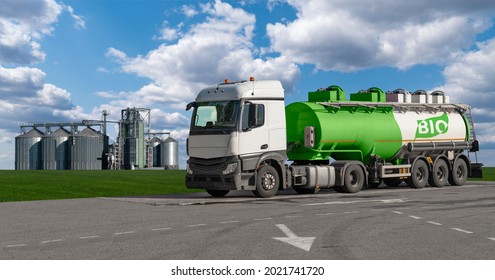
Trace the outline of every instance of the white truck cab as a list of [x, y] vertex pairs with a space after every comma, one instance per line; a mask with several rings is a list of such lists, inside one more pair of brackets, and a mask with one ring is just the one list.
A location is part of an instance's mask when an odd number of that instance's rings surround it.
[[206, 189], [209, 194], [216, 196], [224, 196], [231, 190], [252, 190], [257, 196], [264, 197], [272, 196], [281, 188], [285, 188], [286, 134], [286, 127], [284, 100], [284, 90], [280, 82], [272, 80], [264, 81], [256, 81], [252, 78], [248, 81], [230, 82], [226, 79], [224, 83], [210, 86], [200, 91], [195, 101], [188, 104], [186, 110], [194, 109], [192, 114], [189, 137], [187, 143], [187, 150], [189, 157], [187, 164], [186, 187], [191, 188], [197, 188]]

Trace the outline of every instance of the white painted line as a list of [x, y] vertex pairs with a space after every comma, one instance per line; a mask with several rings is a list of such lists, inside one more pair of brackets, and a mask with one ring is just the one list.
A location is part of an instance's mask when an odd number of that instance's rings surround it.
[[417, 216], [409, 215], [409, 217], [415, 219], [419, 220], [423, 218]]
[[123, 235], [136, 233], [136, 231], [128, 231], [126, 232], [119, 232], [113, 234], [115, 235]]
[[241, 222], [237, 220], [233, 220], [231, 221], [223, 221], [219, 223], [222, 224], [229, 224], [233, 223], [237, 223]]
[[50, 243], [61, 242], [65, 240], [63, 239], [56, 239], [54, 240], [50, 240], [42, 241], [39, 243], [43, 244], [47, 244]]
[[453, 230], [469, 234], [472, 234], [473, 232], [458, 228], [450, 228]]
[[427, 223], [439, 226], [442, 226], [443, 224], [432, 221], [427, 221]]
[[343, 214], [352, 214], [359, 213], [359, 211], [350, 211], [346, 212], [341, 213]]
[[290, 219], [293, 218], [300, 218], [304, 216], [301, 215], [294, 215], [290, 216], [285, 216], [284, 218]]
[[333, 201], [317, 203], [303, 204], [303, 206], [310, 206], [329, 205], [335, 205], [346, 204], [365, 203], [377, 203], [375, 202], [384, 203], [402, 203], [406, 201], [403, 199], [387, 199], [385, 200], [364, 200], [344, 201]]
[[84, 236], [78, 238], [80, 239], [91, 239], [98, 238], [100, 237], [95, 235], [93, 236]]
[[391, 211], [394, 213], [401, 215], [405, 214], [404, 213], [399, 211]]
[[329, 212], [327, 213], [318, 213], [314, 215], [319, 216], [333, 215], [334, 213]]
[[4, 247], [9, 248], [23, 247], [27, 245], [28, 244], [11, 244], [13, 245], [8, 245]]
[[252, 219], [255, 221], [262, 221], [266, 220], [270, 220], [274, 219], [270, 217], [268, 218], [262, 218]]
[[169, 227], [165, 227], [167, 228], [158, 228], [150, 229], [153, 231], [161, 231], [168, 230], [172, 229]]
[[196, 224], [192, 225], [188, 225], [188, 227], [197, 227], [206, 226], [206, 224]]
[[495, 238], [487, 238], [490, 240], [495, 241]]

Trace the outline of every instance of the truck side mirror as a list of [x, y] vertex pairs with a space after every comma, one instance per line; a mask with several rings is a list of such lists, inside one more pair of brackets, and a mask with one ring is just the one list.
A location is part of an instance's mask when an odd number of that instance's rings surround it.
[[188, 111], [192, 108], [197, 106], [196, 102], [191, 102], [187, 104], [186, 107], [186, 111]]

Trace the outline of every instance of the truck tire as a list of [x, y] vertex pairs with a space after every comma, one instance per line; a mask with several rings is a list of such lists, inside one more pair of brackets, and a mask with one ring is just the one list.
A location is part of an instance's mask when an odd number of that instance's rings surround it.
[[274, 196], [277, 192], [279, 187], [280, 182], [278, 173], [275, 168], [269, 165], [264, 165], [259, 168], [257, 173], [256, 184], [256, 189], [252, 192], [258, 197], [266, 198]]
[[429, 176], [429, 172], [428, 167], [425, 161], [420, 159], [416, 161], [415, 161], [411, 169], [411, 177], [407, 178], [406, 182], [411, 188], [415, 188], [419, 189], [423, 188], [427, 185]]
[[389, 187], [398, 187], [402, 182], [403, 181], [399, 178], [397, 177], [395, 178], [384, 178], [383, 180], [385, 184]]
[[345, 171], [344, 178], [343, 186], [341, 186], [340, 191], [347, 193], [355, 193], [360, 191], [364, 185], [365, 183], [365, 177], [363, 169], [358, 165], [356, 164], [352, 164], [347, 167]]
[[445, 186], [448, 181], [449, 175], [449, 167], [446, 161], [442, 159], [437, 159], [434, 164], [430, 175], [429, 182], [431, 186], [436, 187], [441, 187]]
[[462, 185], [466, 182], [468, 175], [468, 168], [466, 162], [461, 158], [457, 158], [454, 162], [452, 170], [449, 177], [449, 183], [454, 186], [458, 186]]
[[212, 196], [217, 197], [223, 197], [229, 193], [229, 190], [215, 190], [207, 189], [206, 192]]

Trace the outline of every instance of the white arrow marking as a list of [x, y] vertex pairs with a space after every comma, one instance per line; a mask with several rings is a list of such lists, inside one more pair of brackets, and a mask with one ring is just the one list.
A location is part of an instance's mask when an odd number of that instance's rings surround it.
[[283, 224], [276, 224], [276, 226], [288, 237], [273, 237], [274, 239], [291, 245], [306, 251], [310, 251], [312, 245], [314, 241], [315, 237], [299, 237], [291, 230], [285, 225]]

